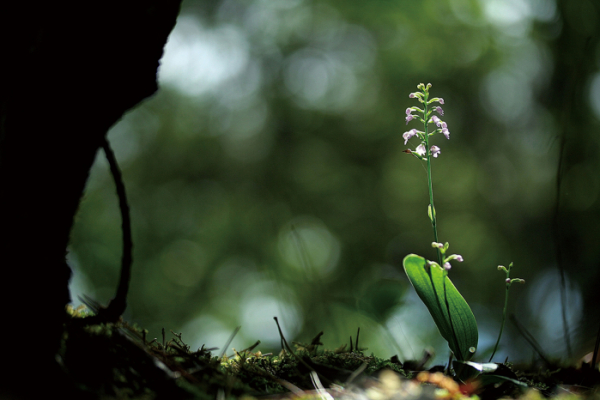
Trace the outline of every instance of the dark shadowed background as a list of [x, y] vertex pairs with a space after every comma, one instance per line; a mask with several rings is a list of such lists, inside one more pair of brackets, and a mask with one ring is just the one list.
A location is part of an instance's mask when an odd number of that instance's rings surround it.
[[[149, 329], [149, 337], [160, 337], [161, 327], [183, 333], [183, 339], [194, 347], [222, 347], [237, 325], [243, 327], [230, 346], [241, 350], [261, 339], [260, 351], [279, 351], [279, 335], [272, 316], [278, 316], [288, 340], [308, 342], [323, 329], [326, 348], [338, 347], [361, 329], [360, 345], [382, 357], [418, 358], [426, 346], [435, 348], [437, 362], [447, 360], [448, 348], [406, 278], [401, 265], [404, 256], [413, 252], [434, 260], [433, 237], [426, 210], [428, 200], [425, 164], [402, 152], [419, 144], [414, 139], [405, 147], [401, 134], [419, 123], [404, 124], [405, 108], [419, 104], [408, 96], [420, 82], [433, 84], [431, 95], [445, 98], [444, 118], [451, 133], [449, 141], [439, 134], [432, 139], [442, 150], [432, 167], [440, 239], [466, 260], [452, 269], [449, 275], [473, 309], [481, 330], [477, 359], [486, 362], [499, 330], [504, 298], [504, 275], [495, 267], [515, 262], [514, 277], [524, 278], [528, 284], [512, 286], [509, 309], [534, 336], [548, 356], [577, 357], [592, 349], [599, 318], [596, 296], [600, 256], [599, 198], [600, 90], [598, 31], [600, 6], [597, 1], [511, 0], [338, 1], [280, 0], [185, 1], [178, 22], [169, 39], [159, 72], [160, 92], [126, 115], [108, 134], [122, 168], [133, 218], [134, 264], [126, 319]], [[117, 286], [121, 253], [120, 215], [113, 182], [103, 155], [99, 152], [72, 234], [68, 263], [75, 270], [71, 288], [74, 304], [82, 293], [106, 304]], [[530, 360], [536, 354], [511, 324], [507, 325], [497, 359]], [[565, 336], [560, 304], [565, 302], [569, 334]], [[560, 266], [565, 272], [566, 297], [561, 296]]]

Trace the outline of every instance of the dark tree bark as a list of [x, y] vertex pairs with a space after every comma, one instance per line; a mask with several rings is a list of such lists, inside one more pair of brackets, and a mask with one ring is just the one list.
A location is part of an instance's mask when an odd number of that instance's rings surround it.
[[[108, 129], [130, 108], [157, 90], [156, 73], [164, 45], [179, 12], [180, 0], [129, 0], [97, 2], [50, 2], [38, 0], [27, 2], [2, 2], [0, 9], [0, 24], [2, 31], [2, 62], [4, 69], [0, 82], [0, 227], [3, 234], [0, 240], [2, 321], [0, 341], [3, 347], [3, 371], [0, 375], [0, 398], [5, 393], [28, 397], [39, 385], [38, 379], [56, 370], [54, 360], [65, 316], [65, 306], [69, 300], [68, 285], [70, 271], [65, 262], [65, 253], [73, 220], [94, 158]], [[48, 396], [48, 387], [40, 388]]]
[[[596, 50], [600, 44], [600, 27], [596, 22], [600, 14], [600, 7], [597, 2], [560, 0], [557, 4], [560, 15], [560, 33], [552, 44], [554, 63], [554, 72], [545, 103], [557, 119], [560, 136], [560, 155], [557, 179], [557, 208], [553, 226], [557, 260], [561, 277], [561, 284], [566, 285], [566, 275], [579, 282], [584, 298], [584, 317], [583, 326], [579, 327], [565, 325], [564, 340], [571, 357], [579, 350], [591, 351], [600, 320], [600, 311], [597, 305], [597, 288], [599, 276], [599, 261], [596, 256], [597, 242], [589, 238], [598, 238], [596, 226], [600, 217], [598, 207], [590, 207], [585, 210], [573, 210], [563, 206], [569, 196], [580, 196], [582, 193], [569, 193], [569, 189], [564, 187], [563, 179], [570, 168], [579, 163], [598, 166], [598, 150], [594, 136], [598, 135], [595, 120], [589, 102], [589, 84], [592, 76], [597, 71]], [[563, 308], [563, 316], [556, 316], [565, 322], [567, 316]], [[562, 290], [560, 294], [562, 302], [567, 301]], [[579, 328], [579, 335], [572, 331]]]

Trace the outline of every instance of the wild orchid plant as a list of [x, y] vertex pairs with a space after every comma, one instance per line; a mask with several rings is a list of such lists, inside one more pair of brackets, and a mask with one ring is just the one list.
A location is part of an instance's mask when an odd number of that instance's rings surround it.
[[[429, 261], [422, 257], [414, 254], [407, 255], [403, 261], [404, 269], [415, 290], [430, 312], [441, 334], [448, 343], [453, 354], [459, 362], [476, 365], [467, 361], [475, 354], [478, 342], [478, 332], [476, 320], [469, 306], [448, 277], [448, 273], [451, 268], [451, 261], [463, 262], [462, 256], [457, 254], [446, 255], [450, 243], [442, 244], [438, 238], [436, 213], [434, 204], [431, 167], [431, 160], [440, 156], [442, 150], [436, 145], [431, 145], [430, 141], [433, 136], [440, 133], [450, 140], [450, 133], [446, 123], [439, 118], [444, 112], [440, 105], [444, 105], [444, 99], [436, 97], [430, 98], [429, 90], [432, 84], [420, 84], [416, 87], [420, 90], [409, 95], [421, 103], [422, 107], [413, 106], [406, 109], [406, 124], [415, 119], [423, 124], [423, 131], [412, 129], [402, 134], [406, 145], [411, 138], [417, 138], [420, 142], [416, 149], [404, 151], [426, 163], [429, 195], [428, 215], [432, 225], [434, 240], [432, 247], [436, 249], [437, 262]], [[507, 283], [505, 304], [502, 325], [503, 327], [508, 295], [508, 289], [513, 282], [519, 282], [523, 280], [509, 278], [509, 270], [502, 266], [498, 268], [507, 272]], [[478, 364], [477, 368], [480, 372], [487, 368], [485, 364]], [[492, 357], [496, 350], [502, 333], [501, 329]], [[434, 129], [429, 131], [430, 125], [435, 125]]]
[[[462, 262], [462, 256], [455, 254], [445, 257], [449, 244], [443, 244], [439, 242], [437, 230], [437, 218], [434, 204], [431, 168], [431, 159], [439, 157], [441, 150], [438, 146], [430, 144], [430, 138], [436, 134], [441, 132], [448, 140], [451, 136], [447, 126], [434, 112], [443, 117], [443, 108], [432, 103], [444, 104], [444, 99], [435, 97], [430, 99], [429, 94], [430, 84], [425, 85], [421, 83], [416, 87], [421, 91], [410, 93], [409, 98], [415, 98], [421, 103], [423, 108], [415, 106], [406, 109], [406, 123], [416, 119], [423, 124], [424, 130], [411, 129], [403, 134], [406, 145], [412, 137], [416, 137], [421, 141], [415, 150], [405, 150], [420, 160], [426, 161], [429, 193], [429, 204], [427, 210], [432, 226], [434, 237], [432, 245], [436, 250], [437, 256], [437, 263], [414, 254], [407, 255], [403, 262], [405, 271], [421, 300], [425, 303], [442, 335], [448, 342], [450, 348], [457, 359], [463, 361], [469, 360], [475, 353], [478, 341], [478, 333], [476, 320], [470, 308], [464, 299], [456, 289], [448, 277], [448, 272], [451, 268], [450, 261], [454, 260]], [[429, 124], [434, 124], [437, 128], [429, 133]]]

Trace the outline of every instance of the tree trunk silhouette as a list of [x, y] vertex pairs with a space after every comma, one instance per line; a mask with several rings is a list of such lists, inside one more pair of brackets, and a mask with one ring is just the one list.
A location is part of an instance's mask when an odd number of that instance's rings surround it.
[[573, 2], [566, 0], [561, 0], [556, 3], [561, 17], [561, 29], [553, 44], [552, 51], [554, 66], [554, 72], [548, 93], [544, 93], [549, 110], [556, 116], [560, 141], [559, 166], [557, 176], [557, 206], [553, 226], [557, 261], [561, 278], [561, 292], [556, 294], [563, 304], [569, 304], [566, 296], [567, 276], [580, 284], [583, 296], [584, 318], [581, 326], [570, 326], [567, 322], [567, 310], [563, 307], [561, 315], [557, 315], [563, 322], [563, 338], [570, 357], [575, 356], [577, 351], [591, 351], [600, 320], [600, 311], [597, 307], [598, 261], [595, 255], [597, 244], [585, 239], [594, 234], [600, 215], [597, 207], [590, 207], [585, 210], [574, 210], [565, 205], [570, 196], [582, 196], [564, 185], [563, 178], [572, 167], [579, 163], [597, 166], [597, 149], [594, 144], [597, 131], [593, 129], [595, 118], [590, 107], [589, 94], [589, 83], [597, 69], [594, 56], [599, 44], [600, 27], [594, 22], [600, 12], [600, 7], [592, 2]]
[[112, 1], [103, 2], [3, 2], [0, 8], [0, 23], [3, 43], [2, 50], [4, 69], [0, 83], [0, 226], [3, 234], [0, 240], [0, 255], [3, 286], [1, 292], [2, 322], [0, 340], [4, 348], [4, 367], [0, 380], [0, 398], [5, 394], [27, 397], [38, 389], [48, 394], [48, 387], [36, 388], [39, 377], [58, 370], [54, 361], [65, 317], [65, 306], [69, 300], [68, 283], [70, 271], [64, 260], [71, 228], [91, 165], [107, 131], [126, 111], [157, 90], [156, 73], [164, 45], [179, 12], [180, 0]]

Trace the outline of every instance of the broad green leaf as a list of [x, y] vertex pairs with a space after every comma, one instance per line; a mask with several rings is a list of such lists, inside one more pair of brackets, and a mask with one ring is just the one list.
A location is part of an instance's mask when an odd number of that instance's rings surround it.
[[443, 269], [438, 264], [428, 265], [424, 258], [414, 254], [409, 254], [403, 261], [404, 268], [407, 275], [418, 295], [427, 307], [442, 336], [448, 341], [450, 348], [458, 360], [465, 361], [472, 357], [477, 347], [478, 341], [478, 332], [475, 318], [470, 308], [448, 277], [444, 275]]

